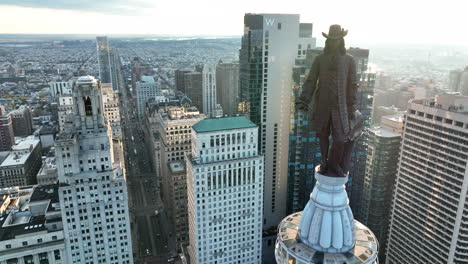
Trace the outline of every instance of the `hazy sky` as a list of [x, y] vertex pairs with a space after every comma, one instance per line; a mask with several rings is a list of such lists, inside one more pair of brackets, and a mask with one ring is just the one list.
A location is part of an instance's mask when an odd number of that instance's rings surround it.
[[468, 3], [464, 0], [346, 0], [340, 1], [326, 0], [175, 0], [5, 0], [0, 0], [0, 33], [107, 34], [159, 34], [182, 35], [241, 35], [243, 31], [243, 17], [245, 13], [292, 13], [301, 15], [301, 22], [314, 22], [314, 36], [322, 38], [320, 32], [327, 31], [330, 24], [339, 23], [350, 31], [347, 38], [350, 43], [382, 43], [389, 42], [432, 43], [468, 45], [468, 35], [466, 18]]

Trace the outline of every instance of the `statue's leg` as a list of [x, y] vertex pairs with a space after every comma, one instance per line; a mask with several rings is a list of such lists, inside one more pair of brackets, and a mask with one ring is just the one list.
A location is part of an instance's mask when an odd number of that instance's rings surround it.
[[329, 168], [328, 173], [329, 171], [330, 176], [341, 177], [345, 177], [342, 167], [341, 168], [345, 142], [343, 137], [335, 137], [334, 135], [332, 145], [327, 163], [327, 167]]
[[331, 130], [331, 116], [330, 118], [317, 133], [317, 136], [319, 140], [319, 144], [321, 153], [321, 161], [319, 171], [319, 173], [324, 174], [326, 173], [327, 169], [327, 160], [329, 153], [329, 141]]
[[321, 161], [320, 166], [319, 173], [323, 174], [326, 172], [327, 168], [327, 159], [329, 151], [329, 133], [326, 133], [320, 132], [316, 134], [319, 140], [320, 149], [321, 153]]
[[343, 155], [341, 163], [341, 167], [344, 173], [346, 174], [349, 172], [350, 168], [350, 164], [351, 156], [353, 148], [355, 142], [354, 140], [352, 141], [346, 141], [344, 144], [344, 148]]

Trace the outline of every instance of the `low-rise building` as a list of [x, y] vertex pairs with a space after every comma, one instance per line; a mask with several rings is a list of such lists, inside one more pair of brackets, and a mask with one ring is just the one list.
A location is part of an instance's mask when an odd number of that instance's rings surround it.
[[68, 263], [64, 254], [65, 244], [62, 221], [58, 196], [58, 185], [48, 185], [44, 186], [36, 186], [28, 188], [17, 188], [0, 189], [0, 196], [1, 211], [0, 220], [0, 264], [12, 264], [35, 263], [64, 264]]
[[41, 166], [41, 149], [40, 140], [32, 136], [28, 136], [30, 137], [18, 139], [15, 145], [10, 153], [0, 165], [0, 187], [2, 188], [6, 187], [31, 185], [36, 183], [36, 176]]

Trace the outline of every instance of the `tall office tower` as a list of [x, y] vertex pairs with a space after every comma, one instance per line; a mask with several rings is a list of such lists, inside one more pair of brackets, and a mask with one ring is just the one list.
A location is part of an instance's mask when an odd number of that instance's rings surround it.
[[288, 188], [287, 213], [292, 213], [302, 210], [308, 201], [310, 192], [313, 188], [315, 182], [313, 177], [314, 173], [314, 167], [321, 161], [318, 139], [316, 136], [316, 132], [311, 130], [308, 121], [308, 113], [301, 111], [296, 111], [294, 103], [300, 95], [302, 91], [302, 86], [309, 73], [312, 64], [316, 56], [322, 53], [322, 50], [314, 49], [315, 38], [312, 38], [312, 24], [305, 24], [310, 32], [305, 31], [304, 26], [301, 27], [302, 34], [308, 37], [302, 37], [299, 46], [295, 65], [293, 71], [293, 84], [291, 100], [291, 109], [289, 153]]
[[158, 110], [156, 114], [155, 122], [157, 127], [156, 130], [159, 137], [158, 143], [160, 151], [158, 157], [161, 159], [154, 162], [161, 166], [157, 169], [161, 178], [161, 194], [166, 210], [168, 217], [173, 220], [174, 225], [167, 228], [175, 228], [170, 232], [175, 233], [177, 246], [188, 243], [188, 223], [187, 200], [187, 187], [185, 165], [184, 159], [186, 154], [189, 154], [191, 150], [191, 129], [193, 125], [205, 118], [195, 107], [186, 108], [182, 107], [166, 107]]
[[26, 187], [21, 188], [17, 187], [5, 189], [0, 189], [0, 263], [5, 264], [47, 263], [52, 264], [63, 264], [72, 263], [67, 260], [65, 252], [65, 242], [58, 195], [58, 185], [54, 185]]
[[33, 134], [32, 126], [32, 116], [30, 111], [28, 107], [24, 105], [22, 105], [17, 109], [10, 112], [10, 114], [12, 118], [12, 120], [14, 135], [18, 137], [26, 137]]
[[[357, 107], [362, 114], [364, 119], [364, 129], [368, 129], [371, 128], [373, 100], [376, 73], [368, 70], [369, 49], [354, 48], [350, 48], [346, 51], [355, 58], [356, 64], [357, 77], [359, 81], [360, 86], [358, 90]], [[366, 170], [367, 148], [368, 143], [367, 134], [363, 134], [355, 144], [351, 159], [350, 180], [348, 183], [348, 191], [350, 198], [350, 205], [357, 220], [361, 221], [360, 210], [362, 195], [362, 191]]]
[[120, 141], [122, 137], [121, 124], [120, 109], [119, 96], [118, 92], [113, 89], [113, 85], [109, 83], [102, 83], [101, 85], [103, 105], [104, 109], [104, 116], [108, 123], [108, 127], [112, 133], [112, 138], [118, 141]]
[[14, 146], [12, 146], [12, 150], [8, 156], [0, 165], [0, 188], [31, 185], [37, 183], [36, 176], [42, 165], [41, 145], [39, 139], [32, 136], [25, 138], [21, 138], [17, 140]]
[[216, 67], [216, 91], [217, 101], [221, 106], [223, 110], [224, 115], [231, 116], [237, 115], [237, 111], [239, 99], [239, 63], [235, 62], [227, 63], [219, 61]]
[[185, 92], [187, 97], [191, 99], [193, 107], [194, 105], [198, 110], [203, 110], [203, 84], [202, 77], [203, 75], [201, 71], [196, 70], [192, 72], [186, 73], [184, 75]]
[[468, 238], [468, 220], [465, 216], [468, 212], [467, 192], [468, 188], [468, 140], [468, 96], [462, 96], [458, 93], [445, 93], [430, 99], [412, 100], [408, 111], [405, 117], [398, 170], [392, 204], [389, 232], [387, 246], [386, 263], [465, 263], [468, 259], [466, 251], [466, 242]]
[[461, 76], [463, 72], [463, 70], [459, 69], [455, 70], [451, 70], [449, 73], [448, 86], [448, 91], [455, 92], [457, 92], [459, 87]]
[[460, 81], [459, 85], [458, 90], [462, 95], [468, 96], [468, 65], [463, 72], [460, 77]]
[[142, 76], [140, 81], [136, 83], [137, 110], [137, 112], [139, 116], [143, 116], [145, 112], [145, 108], [146, 102], [147, 102], [151, 99], [157, 98], [155, 97], [160, 94], [161, 89], [160, 86], [155, 80], [153, 76]]
[[6, 113], [4, 107], [0, 105], [0, 151], [9, 151], [14, 143], [15, 143], [13, 127], [12, 119], [10, 114]]
[[60, 95], [71, 94], [72, 90], [71, 89], [72, 82], [70, 81], [63, 81], [59, 82], [51, 82], [49, 83], [50, 93], [51, 97], [59, 97]]
[[126, 183], [120, 167], [114, 163], [112, 147], [104, 122], [103, 109], [101, 97], [101, 85], [96, 79], [90, 76], [82, 76], [77, 79], [73, 87], [73, 99], [74, 103], [71, 121], [67, 123], [65, 129], [58, 134], [55, 147], [59, 180], [59, 196], [65, 235], [67, 243], [66, 250], [67, 257], [70, 263], [133, 263], [132, 248]]
[[175, 71], [175, 82], [176, 90], [186, 93], [185, 88], [185, 74], [194, 71], [191, 69], [178, 69], [176, 70]]
[[215, 117], [216, 103], [216, 65], [207, 64], [203, 66], [202, 79], [202, 87], [203, 113], [209, 117]]
[[361, 210], [362, 223], [370, 228], [376, 236], [380, 244], [379, 258], [382, 263], [385, 263], [385, 250], [388, 234], [388, 228], [389, 224], [392, 195], [395, 183], [401, 136], [401, 133], [396, 133], [403, 125], [403, 115], [396, 115], [392, 116], [384, 116], [382, 126], [374, 127], [369, 130], [368, 143], [367, 166], [362, 193]]
[[279, 225], [274, 255], [278, 264], [292, 263], [303, 264], [344, 264], [348, 263], [371, 264], [378, 264], [378, 241], [370, 229], [353, 218], [345, 188], [348, 177], [328, 177], [316, 172], [315, 177], [317, 182], [311, 194], [310, 199], [303, 211], [292, 214], [283, 219]]
[[293, 67], [298, 49], [300, 24], [299, 15], [269, 14], [245, 14], [244, 19], [244, 34], [241, 41], [240, 58], [240, 110], [246, 114], [259, 128], [258, 146], [260, 153], [265, 153], [265, 162], [264, 171], [265, 179], [263, 225], [265, 229], [276, 230], [275, 226], [286, 214], [288, 167], [288, 158], [290, 115], [291, 90], [293, 86], [292, 79]]
[[97, 54], [99, 67], [99, 80], [103, 83], [112, 83], [111, 70], [111, 57], [110, 55], [108, 41], [107, 36], [97, 36], [96, 39]]
[[258, 127], [244, 116], [203, 119], [192, 127], [192, 149], [191, 154], [187, 156], [187, 182], [190, 244], [189, 251], [191, 264], [220, 263], [232, 263], [255, 264], [260, 263], [262, 231], [263, 175], [264, 158], [258, 151], [257, 141], [258, 137]]

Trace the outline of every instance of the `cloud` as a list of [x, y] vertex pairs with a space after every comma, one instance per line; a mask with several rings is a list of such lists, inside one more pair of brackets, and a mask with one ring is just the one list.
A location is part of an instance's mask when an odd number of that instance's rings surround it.
[[147, 10], [155, 7], [154, 1], [148, 0], [81, 0], [77, 1], [63, 0], [1, 0], [0, 5], [6, 5], [23, 7], [36, 8], [79, 11], [92, 12], [115, 15], [138, 15], [147, 13]]

